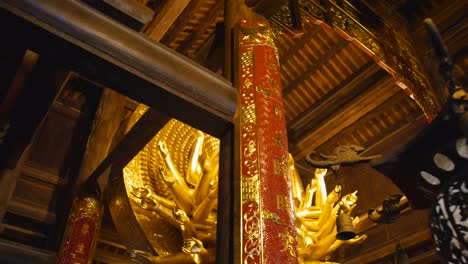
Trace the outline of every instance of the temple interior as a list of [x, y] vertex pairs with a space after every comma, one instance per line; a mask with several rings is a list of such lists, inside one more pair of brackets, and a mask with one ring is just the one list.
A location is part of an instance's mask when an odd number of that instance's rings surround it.
[[[0, 60], [0, 263], [255, 263], [304, 263], [436, 264], [468, 262], [466, 193], [462, 202], [464, 222], [457, 251], [441, 242], [436, 251], [436, 197], [447, 185], [467, 178], [468, 50], [467, 1], [409, 0], [190, 0], [68, 0], [54, 1], [0, 0], [3, 39]], [[352, 240], [334, 237], [343, 231], [337, 222], [341, 216], [352, 216]], [[432, 19], [446, 48], [440, 48], [427, 30], [426, 18]], [[449, 142], [461, 146], [453, 156], [443, 152]], [[255, 154], [261, 161], [254, 164], [257, 176], [251, 177], [250, 157]], [[259, 207], [253, 225], [247, 213], [257, 202]], [[251, 81], [256, 88], [255, 103], [248, 105]], [[251, 140], [249, 121], [257, 127]], [[266, 211], [273, 203], [278, 212]], [[274, 233], [282, 228], [290, 233]], [[443, 254], [453, 255], [448, 262]]]

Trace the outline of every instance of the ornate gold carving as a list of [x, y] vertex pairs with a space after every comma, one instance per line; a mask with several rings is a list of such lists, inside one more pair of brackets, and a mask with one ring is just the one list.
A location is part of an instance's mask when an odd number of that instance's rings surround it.
[[[263, 23], [259, 23], [254, 27], [245, 27], [242, 25], [246, 22], [244, 21], [241, 22], [240, 30], [243, 34], [241, 41], [241, 45], [246, 48], [251, 47], [258, 45], [266, 45], [271, 47], [277, 50], [274, 42], [275, 37], [273, 32], [267, 24], [268, 22]], [[241, 63], [245, 63], [242, 60], [242, 53], [241, 56]], [[251, 64], [253, 64], [253, 59]], [[247, 65], [246, 63], [242, 65]]]
[[[241, 82], [239, 103], [241, 110], [239, 120], [240, 118], [241, 141], [240, 139], [241, 165], [241, 199], [242, 231], [243, 235], [241, 239], [242, 244], [243, 260], [244, 264], [252, 263], [260, 256], [262, 241], [262, 236], [260, 228], [261, 224], [259, 212], [260, 196], [259, 169], [258, 169], [257, 124], [256, 111], [253, 87], [253, 44], [244, 45], [244, 48], [240, 55], [240, 66]], [[241, 43], [256, 41], [252, 38], [243, 36]]]
[[94, 198], [86, 197], [84, 198], [75, 200], [74, 203], [75, 210], [72, 211], [72, 215], [69, 217], [73, 219], [79, 217], [89, 217], [94, 220], [100, 219], [101, 215], [102, 217], [103, 210], [101, 202]]
[[[243, 52], [241, 55], [241, 67], [243, 68], [243, 72], [244, 76], [251, 76], [252, 73], [251, 70], [246, 67], [253, 66], [253, 52], [249, 51], [251, 52]], [[250, 87], [248, 86], [244, 87], [248, 89]], [[245, 86], [245, 81], [244, 84]]]
[[259, 195], [259, 181], [258, 177], [245, 177], [244, 175], [242, 182], [242, 203], [244, 204], [250, 201], [255, 201], [253, 202], [259, 203], [260, 202]]
[[243, 246], [243, 251], [245, 252], [246, 256], [244, 260], [244, 264], [250, 263], [250, 260], [255, 260], [256, 257], [260, 255], [261, 247], [262, 243], [260, 229], [261, 221], [260, 223], [259, 211], [254, 204], [250, 203], [248, 206], [248, 210], [243, 214], [243, 218], [245, 222], [243, 231], [246, 237], [245, 242]]
[[[417, 59], [415, 50], [407, 39], [398, 33], [399, 29], [393, 29], [383, 21], [379, 21], [379, 26], [362, 24], [358, 15], [360, 13], [373, 13], [369, 10], [358, 10], [349, 1], [335, 1], [299, 0], [299, 9], [304, 18], [318, 24], [324, 22], [342, 33], [341, 35], [347, 35], [347, 39], [356, 43], [369, 54], [375, 55], [374, 59], [386, 70], [394, 76], [397, 85], [409, 92], [410, 97], [415, 101], [429, 120], [437, 114], [437, 106], [431, 90], [428, 85], [427, 78], [422, 72], [422, 63]], [[291, 15], [286, 5], [273, 16], [272, 21], [278, 24], [282, 28], [288, 30], [291, 26], [288, 19]]]
[[255, 107], [253, 104], [251, 104], [247, 106], [241, 106], [241, 123], [252, 122], [256, 122], [256, 118]]

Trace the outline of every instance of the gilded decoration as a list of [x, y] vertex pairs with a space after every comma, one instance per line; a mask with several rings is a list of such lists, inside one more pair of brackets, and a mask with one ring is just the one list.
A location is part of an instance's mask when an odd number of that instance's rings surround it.
[[[427, 78], [423, 73], [422, 63], [416, 57], [416, 52], [409, 42], [406, 38], [396, 32], [398, 31], [381, 21], [379, 28], [372, 25], [366, 25], [362, 23], [359, 17], [360, 13], [368, 13], [372, 11], [368, 10], [359, 10], [347, 1], [337, 1], [299, 0], [299, 15], [303, 18], [302, 22], [310, 22], [319, 25], [325, 23], [337, 31], [348, 40], [356, 44], [372, 57], [381, 66], [394, 77], [396, 84], [406, 91], [409, 95], [418, 105], [425, 114], [427, 119], [430, 120], [437, 114], [437, 106], [430, 87], [429, 88]], [[288, 31], [291, 26], [290, 18], [292, 15], [286, 4], [273, 16], [272, 21], [280, 26], [277, 27]]]
[[252, 39], [241, 34], [241, 43], [247, 45], [241, 45], [240, 54], [240, 73], [241, 79], [239, 105], [241, 109], [240, 118], [241, 140], [240, 138], [241, 154], [241, 193], [242, 236], [242, 258], [244, 264], [251, 263], [259, 263], [260, 261], [262, 236], [260, 231], [261, 225], [259, 213], [260, 197], [259, 171], [258, 167], [257, 126], [256, 109], [253, 87], [254, 83], [253, 73], [254, 69], [253, 66], [254, 62], [253, 58]]
[[[314, 177], [304, 190], [301, 179], [295, 168], [294, 161], [290, 155], [289, 164], [291, 173], [292, 189], [295, 206], [296, 229], [298, 237], [299, 257], [300, 263], [318, 263], [331, 254], [343, 244], [352, 244], [361, 243], [368, 237], [365, 235], [360, 235], [348, 240], [339, 240], [336, 238], [337, 232], [336, 221], [340, 208], [346, 208], [349, 213], [355, 208], [357, 200], [357, 191], [343, 196], [341, 196], [341, 188], [335, 187], [335, 190], [327, 194], [327, 189], [325, 183], [325, 177], [327, 173], [327, 169], [315, 169]], [[359, 222], [359, 218], [355, 217], [352, 221], [353, 227]]]
[[[129, 164], [124, 168], [123, 173], [126, 191], [133, 211], [136, 218], [158, 256], [153, 256], [145, 251], [133, 250], [139, 255], [157, 263], [159, 256], [175, 256], [184, 254], [189, 257], [189, 263], [200, 263], [204, 260], [210, 259], [209, 254], [213, 255], [216, 241], [216, 234], [219, 152], [219, 140], [172, 118], [161, 130]], [[136, 110], [130, 121], [129, 128], [146, 112], [147, 106], [140, 105]], [[186, 263], [177, 258], [166, 263]]]
[[71, 212], [69, 216], [60, 251], [57, 261], [57, 263], [66, 263], [89, 264], [92, 262], [93, 254], [96, 244], [97, 234], [99, 230], [104, 207], [100, 201], [91, 197], [86, 197], [82, 198], [76, 198], [73, 203]]

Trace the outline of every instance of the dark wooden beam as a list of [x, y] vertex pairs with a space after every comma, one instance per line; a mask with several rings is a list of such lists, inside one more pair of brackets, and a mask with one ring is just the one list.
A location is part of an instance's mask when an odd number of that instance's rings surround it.
[[290, 142], [292, 147], [291, 151], [296, 160], [299, 160], [340, 132], [340, 131], [349, 126], [383, 103], [389, 98], [401, 90], [394, 84], [390, 75], [388, 75], [381, 79], [370, 88], [343, 106], [340, 110], [335, 112], [332, 116], [330, 116], [312, 131], [303, 131], [303, 136], [295, 141]]
[[340, 39], [337, 44], [332, 44], [333, 46], [332, 48], [327, 50], [326, 53], [321, 56], [319, 60], [314, 62], [311, 66], [306, 69], [308, 70], [303, 71], [300, 76], [290, 83], [287, 87], [283, 88], [282, 92], [284, 97], [288, 95], [288, 93], [292, 91], [295, 87], [308, 78], [315, 72], [322, 67], [322, 65], [328, 61], [331, 57], [337, 54], [342, 48], [348, 44], [348, 43], [349, 42], [344, 39]]
[[197, 25], [196, 29], [192, 32], [189, 38], [180, 45], [177, 49], [180, 53], [185, 54], [187, 53], [188, 49], [190, 49], [195, 41], [214, 23], [219, 14], [223, 12], [224, 1], [216, 1], [216, 3], [210, 10], [206, 17], [203, 18], [203, 22]]
[[171, 43], [178, 34], [178, 33], [182, 31], [185, 26], [188, 22], [193, 16], [195, 12], [203, 3], [203, 1], [195, 0], [197, 1], [191, 1], [185, 7], [176, 20], [169, 29], [166, 33], [161, 39], [161, 43], [167, 44]]
[[5, 168], [14, 168], [21, 155], [30, 142], [34, 134], [40, 123], [49, 109], [58, 91], [69, 75], [69, 71], [56, 61], [49, 57], [41, 56], [27, 81], [23, 83], [24, 87], [15, 102], [13, 113], [10, 117], [9, 122], [11, 126], [2, 145], [0, 145], [0, 167]]
[[[104, 88], [102, 92], [101, 97], [90, 133], [87, 140], [86, 149], [83, 156], [76, 184], [78, 186], [87, 180], [87, 178], [98, 166], [106, 157], [110, 151], [114, 136], [116, 133], [124, 117], [124, 105], [126, 98], [112, 90]], [[107, 178], [101, 178], [99, 184], [102, 190], [104, 190], [108, 180]]]
[[153, 18], [154, 14], [154, 11], [147, 7], [142, 3], [132, 0], [82, 0], [103, 13], [109, 16], [123, 24], [137, 31], [141, 31]]
[[288, 133], [290, 136], [290, 140], [294, 141], [303, 136], [302, 132], [306, 130], [309, 131], [320, 123], [335, 111], [340, 108], [350, 100], [369, 88], [369, 84], [371, 84], [385, 75], [385, 71], [374, 62], [370, 61], [343, 81], [329, 92], [288, 123]]
[[145, 113], [127, 133], [124, 137], [112, 150], [95, 169], [91, 175], [87, 178], [87, 182], [91, 182], [95, 181], [111, 166], [115, 169], [121, 169], [142, 149], [171, 118], [168, 116], [154, 109], [150, 108]]
[[0, 89], [3, 93], [0, 96], [0, 144], [2, 144], [5, 137], [8, 133], [12, 116], [16, 105], [21, 98], [21, 94], [25, 87], [27, 82], [31, 75], [39, 58], [39, 55], [33, 52], [22, 49], [20, 51], [11, 49], [12, 56], [17, 56], [21, 54], [22, 57], [18, 58], [20, 66], [17, 61], [8, 61], [12, 63], [11, 69], [5, 69], [8, 76], [11, 70], [14, 74], [11, 82], [3, 84], [7, 87], [1, 87]]
[[273, 1], [269, 0], [245, 0], [246, 5], [249, 7], [253, 9], [253, 11], [267, 18], [271, 17], [273, 15], [282, 7], [288, 4], [289, 0], [277, 0]]
[[[225, 131], [227, 125], [232, 122], [236, 104], [236, 91], [226, 80], [161, 44], [152, 42], [146, 37], [125, 27], [98, 13], [79, 1], [66, 0], [62, 1], [15, 1], [5, 0], [0, 2], [1, 28], [5, 34], [11, 37], [8, 41], [28, 42], [40, 54], [48, 54], [67, 62], [72, 69], [85, 76], [134, 99], [156, 108], [165, 113], [212, 135], [220, 137]], [[16, 24], [14, 28], [6, 25]]]
[[[15, 45], [7, 45], [3, 46], [1, 51], [0, 58], [0, 105], [4, 100], [9, 88], [11, 83], [15, 77], [18, 68], [22, 63], [26, 49], [25, 49], [24, 45], [20, 45], [19, 43]], [[1, 127], [1, 121], [0, 119], [0, 129]], [[7, 44], [6, 42], [2, 44]]]
[[196, 1], [184, 0], [166, 0], [163, 4], [158, 10], [156, 16], [150, 24], [145, 32], [149, 37], [151, 39], [159, 42], [173, 24], [189, 3], [192, 3]]
[[216, 261], [220, 264], [227, 264], [234, 263], [234, 221], [235, 217], [234, 210], [234, 148], [234, 131], [232, 126], [230, 129], [221, 140], [221, 144], [218, 189], [218, 209], [217, 238], [217, 251]]
[[3, 239], [0, 239], [0, 262], [5, 263], [34, 263], [41, 264], [52, 263], [56, 261], [56, 253], [51, 251], [42, 250], [38, 248], [32, 247], [26, 245]]

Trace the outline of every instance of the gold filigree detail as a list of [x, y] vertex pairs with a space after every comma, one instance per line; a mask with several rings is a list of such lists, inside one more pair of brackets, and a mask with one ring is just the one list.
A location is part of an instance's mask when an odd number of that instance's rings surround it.
[[242, 183], [242, 204], [244, 204], [250, 201], [255, 201], [253, 202], [259, 203], [260, 202], [259, 195], [259, 181], [258, 177], [247, 177], [243, 176]]
[[245, 47], [251, 47], [261, 45], [265, 45], [274, 48], [276, 52], [276, 46], [274, 42], [275, 37], [273, 31], [269, 27], [267, 21], [262, 22], [253, 27], [246, 26], [244, 20], [240, 26], [240, 30], [242, 33], [241, 44]]
[[248, 70], [247, 71], [247, 67], [252, 66], [253, 66], [253, 53], [251, 52], [243, 52], [240, 59], [241, 61], [241, 65], [245, 71], [242, 73], [247, 75], [252, 73]]
[[103, 207], [101, 202], [94, 198], [88, 197], [84, 197], [86, 198], [75, 198], [73, 208], [72, 215], [69, 217], [73, 219], [80, 217], [88, 217], [95, 220], [100, 219], [102, 215], [103, 211]]
[[252, 104], [245, 106], [241, 106], [241, 123], [251, 122], [256, 123], [256, 109], [254, 104]]
[[[352, 41], [365, 50], [366, 53], [375, 55], [377, 62], [395, 78], [397, 84], [403, 89], [409, 91], [409, 95], [417, 104], [429, 120], [437, 114], [437, 105], [427, 80], [428, 78], [423, 73], [423, 67], [422, 63], [416, 56], [416, 52], [410, 42], [405, 36], [400, 34], [400, 29], [393, 28], [381, 20], [378, 26], [365, 24], [360, 20], [359, 13], [373, 13], [367, 9], [359, 10], [348, 1], [326, 1], [328, 4], [315, 0], [299, 0], [299, 9], [304, 19], [317, 24], [324, 22], [346, 35], [346, 39]], [[273, 16], [272, 20], [287, 30], [292, 26], [288, 19], [291, 15], [287, 10], [287, 5], [282, 8]]]
[[246, 254], [246, 256], [244, 260], [244, 264], [249, 264], [250, 259], [255, 260], [256, 257], [260, 255], [262, 241], [261, 240], [260, 225], [261, 225], [258, 208], [253, 204], [249, 204], [249, 208], [243, 216], [244, 221], [244, 228], [243, 230], [246, 237], [246, 240], [243, 246], [243, 249]]

